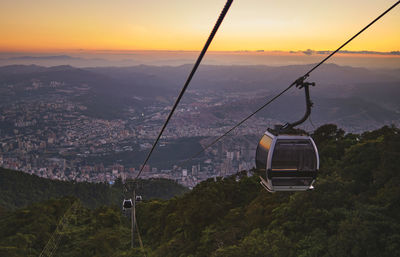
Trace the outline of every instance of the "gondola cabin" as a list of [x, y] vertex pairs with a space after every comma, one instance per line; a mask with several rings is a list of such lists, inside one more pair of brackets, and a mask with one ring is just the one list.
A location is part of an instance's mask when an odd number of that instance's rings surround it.
[[265, 189], [270, 192], [281, 191], [299, 191], [312, 190], [319, 168], [319, 160], [317, 148], [313, 140], [310, 136], [302, 135], [283, 135], [285, 134], [276, 135], [266, 130], [259, 143], [256, 152], [256, 167], [261, 170], [265, 170], [266, 174], [266, 178], [261, 178], [261, 183]]
[[122, 208], [123, 206], [123, 210], [130, 209], [133, 207], [132, 199], [124, 199], [123, 201]]
[[142, 200], [142, 196], [141, 195], [137, 195], [136, 198], [136, 202], [141, 202]]

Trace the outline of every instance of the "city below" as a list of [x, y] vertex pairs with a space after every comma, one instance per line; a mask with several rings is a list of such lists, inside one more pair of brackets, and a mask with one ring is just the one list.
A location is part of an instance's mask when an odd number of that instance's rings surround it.
[[[160, 83], [172, 84], [166, 78], [142, 77], [147, 73], [160, 68], [144, 67], [151, 71], [142, 72], [137, 78], [129, 79], [146, 86], [127, 87], [129, 83], [108, 79], [99, 74], [116, 72], [100, 70], [95, 74], [96, 69], [84, 70], [66, 66], [47, 68], [36, 66], [6, 66], [0, 82], [0, 167], [18, 170], [50, 179], [113, 183], [116, 178], [128, 179], [136, 176], [161, 127], [175, 99], [175, 91], [160, 87]], [[273, 106], [278, 112], [267, 112], [256, 116], [235, 130], [223, 140], [209, 148], [205, 152], [193, 159], [191, 157], [229, 129], [242, 118], [247, 116], [254, 109], [272, 93], [270, 89], [256, 83], [256, 90], [243, 90], [242, 83], [249, 84], [248, 80], [237, 76], [221, 81], [210, 79], [204, 89], [195, 87], [189, 90], [185, 99], [179, 106], [148, 164], [143, 169], [141, 178], [166, 178], [176, 181], [189, 188], [210, 177], [226, 176], [254, 167], [254, 155], [259, 138], [267, 128], [286, 121], [281, 117], [293, 119], [301, 116], [304, 110], [302, 95], [290, 103], [300, 106], [293, 113], [285, 102]], [[316, 110], [314, 122], [307, 122], [305, 129], [310, 131], [330, 120], [335, 120], [334, 115], [349, 117], [335, 121], [348, 132], [378, 128], [382, 123], [399, 125], [398, 99], [383, 102], [387, 105], [374, 109], [374, 103], [346, 98], [341, 99], [343, 108], [332, 106], [319, 94], [315, 100]], [[236, 85], [233, 90], [213, 90], [213, 84]], [[347, 109], [345, 100], [351, 103]], [[334, 70], [342, 67], [330, 66]], [[228, 72], [234, 76], [238, 72]], [[122, 78], [127, 75], [117, 73]]]

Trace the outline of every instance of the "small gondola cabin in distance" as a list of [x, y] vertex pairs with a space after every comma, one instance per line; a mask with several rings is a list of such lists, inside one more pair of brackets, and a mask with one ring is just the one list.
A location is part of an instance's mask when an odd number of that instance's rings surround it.
[[132, 208], [133, 206], [132, 199], [124, 199], [123, 202], [122, 206], [124, 211]]
[[315, 181], [319, 168], [319, 161], [318, 150], [313, 140], [310, 136], [306, 135], [276, 134], [271, 130], [267, 130], [262, 137], [258, 145], [256, 152], [256, 165], [257, 169], [262, 170], [266, 172], [266, 178], [261, 178], [261, 184], [268, 192], [285, 191], [304, 191], [314, 189], [313, 184]]

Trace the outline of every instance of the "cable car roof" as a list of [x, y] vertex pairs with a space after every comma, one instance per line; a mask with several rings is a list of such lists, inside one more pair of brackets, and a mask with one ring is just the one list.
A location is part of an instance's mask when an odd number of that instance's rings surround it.
[[273, 133], [269, 130], [268, 130], [263, 133], [273, 139], [292, 139], [297, 140], [306, 139], [304, 140], [310, 139], [310, 136], [303, 134], [299, 135], [283, 134], [275, 134]]

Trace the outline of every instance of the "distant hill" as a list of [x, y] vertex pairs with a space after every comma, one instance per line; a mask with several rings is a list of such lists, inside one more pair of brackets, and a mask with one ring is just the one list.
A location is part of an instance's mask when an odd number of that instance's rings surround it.
[[38, 72], [42, 72], [46, 70], [47, 70], [47, 68], [42, 66], [34, 65], [10, 65], [6, 66], [0, 67], [0, 77], [3, 78], [7, 76], [11, 76], [13, 75], [31, 73]]
[[[379, 127], [383, 124], [390, 124], [400, 121], [400, 103], [394, 100], [395, 96], [383, 90], [383, 92], [377, 92], [375, 97], [372, 97], [373, 93], [369, 91], [371, 95], [364, 91], [357, 96], [351, 96], [344, 98], [333, 98], [316, 96], [312, 96], [312, 102], [314, 103], [311, 114], [312, 121], [317, 125], [329, 123], [337, 123], [341, 124], [347, 128], [357, 128], [358, 131], [365, 127]], [[288, 122], [292, 122], [302, 117], [305, 111], [305, 103], [303, 93], [298, 91], [296, 95], [285, 95], [275, 101], [270, 107], [259, 112], [258, 116], [268, 119], [273, 119]], [[250, 100], [243, 100], [211, 108], [204, 112], [214, 117], [207, 117], [207, 123], [216, 122], [220, 118], [239, 119], [236, 117], [245, 117], [256, 109], [254, 106], [261, 106], [274, 96], [269, 95], [269, 97], [257, 98]], [[198, 119], [195, 115], [194, 120]], [[397, 88], [392, 91], [396, 92]]]
[[[246, 90], [256, 90], [265, 89], [276, 91], [286, 87], [303, 74], [310, 69], [313, 65], [308, 65], [267, 66], [263, 65], [235, 65], [231, 66], [213, 65], [201, 65], [191, 84], [191, 89], [204, 90], [239, 92]], [[310, 76], [310, 80], [315, 81], [319, 87], [314, 90], [321, 93], [327, 90], [332, 90], [331, 86], [335, 86], [333, 90], [341, 96], [347, 92], [352, 91], [354, 84], [373, 83], [399, 82], [400, 78], [396, 70], [371, 70], [364, 68], [345, 66], [341, 66], [334, 64], [324, 64]], [[176, 89], [180, 89], [185, 81], [192, 67], [193, 66], [188, 64], [175, 67], [173, 66], [152, 66], [142, 65], [129, 67], [87, 68], [87, 70], [115, 78], [122, 78], [125, 80], [135, 80], [137, 76], [150, 78], [151, 77], [163, 82], [164, 87]]]
[[65, 60], [63, 61], [73, 60], [75, 59], [80, 60], [81, 58], [72, 57], [67, 55], [55, 55], [51, 56], [25, 56], [11, 57], [7, 59], [10, 60], [26, 60], [24, 61], [33, 60]]
[[[313, 73], [308, 80], [316, 82], [316, 86], [311, 88], [311, 98], [314, 104], [311, 118], [317, 126], [328, 123], [340, 124], [350, 130], [357, 131], [379, 127], [383, 124], [399, 124], [400, 120], [400, 78], [397, 70], [375, 70], [331, 64], [325, 64]], [[233, 97], [233, 100], [220, 106], [200, 110], [198, 115], [192, 115], [184, 119], [190, 119], [192, 123], [216, 123], [223, 118], [235, 120], [246, 116], [273, 97], [276, 93], [289, 85], [299, 76], [312, 67], [312, 65], [291, 65], [278, 67], [262, 66], [224, 66], [202, 65], [193, 80], [190, 89], [202, 92], [207, 92], [211, 95], [215, 93], [238, 95], [243, 92], [261, 92], [252, 99], [243, 99], [239, 97]], [[143, 78], [148, 81], [159, 81], [164, 87], [178, 91], [186, 78], [186, 74], [191, 70], [191, 65], [184, 65], [176, 67], [164, 66], [160, 67], [141, 65], [140, 66], [117, 68], [90, 68], [89, 71], [128, 81]], [[271, 106], [260, 112], [259, 116], [284, 122], [296, 121], [303, 115], [305, 107], [303, 90], [292, 90], [274, 102]], [[185, 97], [187, 102], [195, 102], [200, 101], [199, 97], [193, 96], [188, 93]]]
[[[122, 203], [123, 195], [122, 186], [118, 179], [113, 186], [103, 183], [89, 183], [85, 182], [81, 183], [46, 179], [33, 175], [18, 171], [9, 170], [0, 168], [0, 207], [11, 209], [20, 208], [38, 202], [54, 198], [58, 198], [66, 196], [71, 196], [80, 199], [85, 206], [93, 208], [103, 205], [114, 205], [118, 206]], [[142, 195], [145, 200], [156, 198], [161, 199], [168, 199], [184, 193], [189, 190], [173, 181], [164, 179], [139, 180], [137, 181], [139, 186], [138, 193]]]
[[[4, 103], [10, 103], [20, 100], [34, 100], [45, 99], [52, 96], [58, 95], [71, 101], [85, 105], [88, 109], [82, 113], [92, 116], [102, 118], [122, 118], [128, 109], [132, 107], [139, 110], [153, 102], [149, 97], [154, 95], [154, 92], [167, 96], [172, 94], [167, 88], [160, 86], [159, 81], [153, 82], [145, 81], [143, 77], [138, 77], [129, 81], [112, 77], [87, 70], [71, 67], [73, 66], [56, 66], [48, 68], [34, 65], [26, 66], [18, 65], [0, 67], [0, 99]], [[34, 90], [31, 89], [34, 82], [40, 83], [39, 87]], [[56, 88], [51, 86], [51, 82], [59, 82]]]
[[[0, 67], [0, 100], [5, 104], [21, 100], [44, 100], [55, 95], [83, 105], [88, 109], [80, 110], [83, 114], [95, 117], [109, 119], [133, 117], [129, 110], [134, 110], [138, 117], [146, 107], [163, 107], [171, 105], [186, 79], [192, 65], [176, 66], [148, 66], [76, 68], [69, 66], [44, 67], [33, 65], [13, 65]], [[386, 121], [384, 124], [389, 124], [393, 121], [399, 122], [400, 106], [398, 99], [400, 92], [400, 77], [397, 70], [374, 70], [330, 64], [324, 64], [308, 80], [316, 82], [316, 86], [312, 88], [311, 95], [317, 107], [324, 111], [313, 118], [319, 124], [332, 122], [349, 127], [334, 114], [338, 113], [344, 117], [351, 116], [356, 117], [356, 124], [360, 120], [366, 123]], [[312, 65], [291, 65], [278, 67], [266, 66], [224, 66], [202, 65], [193, 80], [183, 101], [187, 103], [199, 102], [206, 96], [219, 94], [226, 95], [230, 94], [233, 100], [221, 107], [227, 116], [236, 116], [235, 109], [242, 109], [242, 103], [252, 111], [259, 106], [253, 103], [265, 101], [284, 88], [309, 69]], [[289, 100], [278, 99], [286, 102], [303, 101], [302, 91], [293, 89], [285, 95]], [[271, 114], [278, 113], [284, 120], [293, 113], [293, 109], [271, 106]], [[253, 92], [257, 96], [248, 103], [239, 96], [244, 92]], [[40, 81], [42, 86], [32, 91], [33, 81]], [[51, 81], [63, 83], [55, 88], [50, 86]], [[370, 119], [379, 112], [379, 120]], [[356, 105], [356, 108], [346, 108], [350, 105]], [[200, 96], [192, 91], [201, 92]], [[268, 118], [277, 118], [273, 115]], [[342, 109], [336, 113], [337, 108]], [[358, 113], [366, 114], [357, 116]]]

